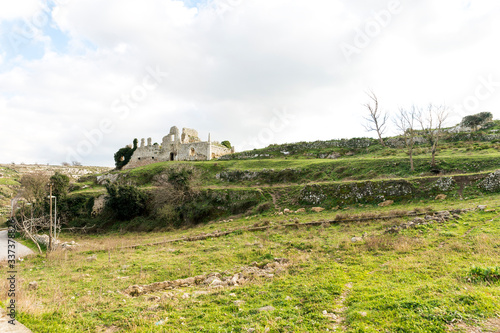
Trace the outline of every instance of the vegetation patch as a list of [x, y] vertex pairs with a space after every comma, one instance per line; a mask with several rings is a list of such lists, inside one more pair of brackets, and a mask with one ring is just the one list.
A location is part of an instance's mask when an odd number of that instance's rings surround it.
[[491, 283], [498, 282], [500, 279], [500, 267], [483, 268], [479, 267], [475, 267], [471, 268], [467, 277], [468, 281], [475, 282], [493, 282]]

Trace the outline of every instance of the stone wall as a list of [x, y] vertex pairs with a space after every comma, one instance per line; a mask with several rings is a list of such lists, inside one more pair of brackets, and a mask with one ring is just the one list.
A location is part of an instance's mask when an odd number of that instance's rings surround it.
[[234, 153], [234, 146], [230, 151], [228, 148], [217, 143], [212, 143], [210, 149], [210, 155], [209, 153], [210, 159], [217, 159], [225, 155], [227, 155], [231, 153]]
[[209, 160], [211, 159], [210, 154], [210, 148], [211, 144], [208, 142], [195, 142], [193, 143], [189, 143], [180, 145], [178, 152], [178, 160], [183, 161], [198, 161]]
[[185, 144], [197, 142], [201, 141], [198, 136], [198, 132], [196, 130], [187, 128], [183, 128], [181, 138], [181, 143]]

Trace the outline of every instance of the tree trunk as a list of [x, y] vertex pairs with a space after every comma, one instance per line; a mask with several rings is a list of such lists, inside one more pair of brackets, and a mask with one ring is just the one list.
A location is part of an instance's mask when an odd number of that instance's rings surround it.
[[435, 158], [436, 152], [436, 148], [434, 145], [432, 148], [431, 156], [432, 154], [431, 167], [433, 167], [433, 169], [436, 165]]
[[379, 139], [380, 142], [383, 147], [387, 147], [386, 146], [380, 133], [378, 133]]
[[413, 148], [412, 147], [409, 151], [410, 163], [411, 171], [414, 172], [414, 166], [413, 155], [413, 151], [412, 153]]

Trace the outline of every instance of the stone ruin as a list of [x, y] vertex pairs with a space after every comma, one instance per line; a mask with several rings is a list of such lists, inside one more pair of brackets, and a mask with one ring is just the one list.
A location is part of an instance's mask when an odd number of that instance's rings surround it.
[[129, 163], [123, 169], [133, 168], [153, 163], [167, 161], [204, 161], [218, 158], [228, 154], [234, 153], [234, 147], [230, 149], [215, 141], [211, 141], [209, 133], [208, 141], [201, 141], [196, 130], [187, 128], [183, 128], [181, 133], [175, 126], [170, 129], [169, 134], [163, 137], [161, 145], [156, 144], [152, 144], [152, 139], [148, 137], [147, 142], [144, 138], [140, 140], [140, 144], [134, 152]]

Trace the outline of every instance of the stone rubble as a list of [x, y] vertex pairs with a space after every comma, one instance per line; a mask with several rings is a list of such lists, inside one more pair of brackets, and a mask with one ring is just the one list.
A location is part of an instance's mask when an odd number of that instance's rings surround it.
[[124, 290], [124, 293], [130, 296], [135, 297], [159, 291], [195, 286], [202, 286], [211, 289], [221, 289], [232, 286], [236, 287], [250, 282], [256, 278], [273, 278], [275, 274], [283, 272], [289, 264], [288, 259], [280, 258], [275, 258], [274, 261], [265, 265], [261, 268], [255, 262], [248, 266], [243, 267], [239, 273], [228, 275], [224, 275], [217, 272], [211, 273], [207, 275], [203, 275], [170, 281], [157, 282], [149, 285], [133, 285]]
[[[70, 250], [75, 247], [77, 247], [80, 245], [73, 241], [69, 242], [61, 242], [57, 239], [53, 239], [52, 242], [52, 246], [55, 250], [59, 248], [63, 250]], [[32, 236], [38, 243], [46, 247], [50, 246], [49, 245], [49, 236], [45, 234], [40, 235], [36, 234]]]
[[435, 222], [442, 223], [453, 219], [457, 219], [461, 216], [459, 215], [470, 211], [470, 209], [455, 209], [457, 210], [443, 211], [438, 211], [431, 215], [427, 215], [423, 218], [421, 217], [417, 217], [410, 221], [402, 224], [389, 227], [385, 230], [385, 233], [397, 233], [401, 230], [407, 229], [414, 228], [421, 225], [426, 225], [431, 224]]
[[394, 202], [393, 200], [386, 200], [386, 201], [379, 203], [378, 206], [382, 207], [386, 207], [391, 205], [395, 203]]

